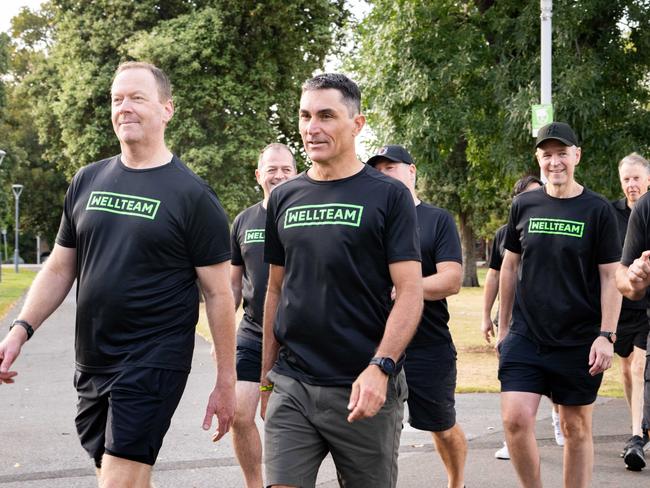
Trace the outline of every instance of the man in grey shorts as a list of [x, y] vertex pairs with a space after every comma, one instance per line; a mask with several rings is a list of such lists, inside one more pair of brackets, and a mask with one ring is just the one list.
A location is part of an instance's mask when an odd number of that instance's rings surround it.
[[[271, 265], [264, 314], [262, 381], [262, 414], [266, 413], [265, 432], [266, 486], [287, 487], [314, 487], [320, 463], [331, 452], [342, 486], [360, 488], [396, 487], [398, 450], [407, 388], [402, 370], [403, 352], [412, 337], [421, 315], [423, 301], [419, 240], [414, 202], [406, 186], [357, 160], [354, 141], [366, 122], [360, 111], [360, 93], [356, 84], [341, 74], [322, 74], [304, 83], [300, 104], [299, 127], [305, 149], [313, 164], [309, 170], [272, 191], [267, 210], [265, 260]], [[391, 310], [391, 289], [395, 285], [396, 299]]]

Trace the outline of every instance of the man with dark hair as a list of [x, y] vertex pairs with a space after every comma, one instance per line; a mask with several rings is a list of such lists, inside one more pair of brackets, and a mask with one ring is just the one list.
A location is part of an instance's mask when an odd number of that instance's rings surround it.
[[[644, 374], [646, 366], [646, 354], [649, 329], [647, 312], [648, 301], [645, 295], [640, 300], [634, 301], [624, 297], [617, 330], [617, 339], [613, 350], [620, 356], [624, 390], [630, 411], [632, 424], [632, 435], [625, 444], [622, 455], [627, 468], [634, 471], [642, 470], [646, 465], [644, 447], [647, 441], [647, 429], [643, 424], [644, 394]], [[620, 183], [625, 197], [613, 203], [618, 219], [619, 235], [624, 243], [631, 213], [639, 200], [648, 190], [650, 179], [650, 165], [646, 159], [636, 153], [631, 153], [622, 159], [618, 166]], [[622, 261], [625, 265], [625, 254]]]
[[[265, 259], [271, 265], [264, 317], [262, 382], [262, 411], [265, 415], [265, 461], [268, 486], [314, 487], [319, 465], [330, 451], [343, 487], [395, 487], [397, 476], [397, 457], [407, 388], [402, 370], [403, 352], [415, 332], [422, 309], [421, 267], [415, 207], [407, 187], [358, 161], [354, 141], [366, 122], [359, 110], [361, 96], [355, 84], [342, 74], [323, 74], [304, 84], [300, 103], [299, 128], [306, 152], [313, 164], [309, 170], [275, 189], [270, 197], [267, 212]], [[391, 310], [391, 290], [394, 285], [396, 298]]]
[[255, 421], [255, 415], [259, 401], [259, 384], [261, 369], [263, 308], [268, 278], [268, 265], [264, 263], [264, 241], [266, 218], [266, 210], [271, 190], [296, 175], [296, 163], [292, 152], [285, 144], [273, 143], [266, 146], [259, 155], [257, 168], [255, 172], [256, 179], [263, 192], [263, 200], [241, 212], [234, 220], [231, 232], [231, 285], [237, 309], [243, 300], [244, 314], [238, 329], [236, 362], [237, 374], [237, 405], [233, 428], [233, 446], [248, 488], [258, 488], [263, 485], [261, 466], [262, 456], [261, 440]]
[[383, 146], [366, 164], [404, 183], [409, 190], [416, 206], [422, 261], [422, 281], [424, 300], [424, 310], [417, 332], [407, 349], [404, 367], [409, 391], [408, 399], [409, 423], [416, 429], [431, 432], [438, 452], [446, 469], [449, 488], [464, 488], [464, 469], [467, 452], [467, 442], [463, 430], [456, 421], [455, 392], [457, 375], [456, 364], [456, 350], [448, 327], [449, 315], [445, 298], [459, 292], [462, 281], [462, 252], [458, 232], [452, 216], [447, 211], [420, 201], [415, 188], [417, 170], [411, 156], [404, 147], [397, 145]]
[[121, 154], [83, 167], [75, 176], [67, 192], [55, 248], [30, 289], [25, 304], [0, 346], [0, 382], [12, 383], [16, 372], [9, 369], [26, 342], [63, 300], [77, 279], [76, 354], [75, 384], [79, 397], [76, 424], [82, 446], [95, 461], [100, 486], [150, 488], [151, 470], [185, 386], [192, 360], [199, 301], [197, 277], [203, 291], [218, 369], [216, 384], [209, 399], [202, 428], [208, 430], [215, 412], [219, 420], [215, 441], [228, 431], [235, 409], [234, 338], [234, 306], [228, 278], [230, 251], [228, 220], [215, 193], [168, 149], [163, 135], [174, 111], [168, 79], [157, 67], [143, 63], [128, 63], [119, 67], [111, 87], [112, 124], [121, 146]]
[[544, 187], [520, 194], [512, 202], [505, 244], [506, 251], [501, 269], [499, 323], [497, 346], [500, 354], [499, 373], [504, 428], [511, 458], [522, 486], [534, 488], [541, 486], [540, 460], [535, 437], [536, 416], [541, 396], [546, 395], [559, 405], [564, 438], [564, 486], [574, 488], [589, 487], [593, 469], [593, 442], [591, 425], [593, 408], [604, 370], [610, 368], [621, 299], [614, 279], [620, 252], [615, 216], [609, 201], [574, 181], [574, 173], [582, 155], [573, 131], [566, 123], [554, 122], [539, 129], [536, 145], [536, 156], [542, 172], [548, 182]]

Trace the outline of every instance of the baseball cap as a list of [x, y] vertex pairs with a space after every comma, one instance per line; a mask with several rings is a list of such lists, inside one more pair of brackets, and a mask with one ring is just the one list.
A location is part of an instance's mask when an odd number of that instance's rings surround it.
[[553, 122], [546, 125], [539, 129], [535, 147], [537, 148], [544, 142], [550, 139], [554, 139], [559, 141], [566, 146], [579, 146], [577, 138], [573, 130], [568, 124], [561, 122]]
[[406, 164], [414, 164], [411, 156], [407, 150], [403, 146], [397, 145], [385, 145], [379, 149], [375, 155], [368, 159], [367, 164], [374, 167], [379, 162], [383, 159], [387, 159], [396, 162], [402, 162]]

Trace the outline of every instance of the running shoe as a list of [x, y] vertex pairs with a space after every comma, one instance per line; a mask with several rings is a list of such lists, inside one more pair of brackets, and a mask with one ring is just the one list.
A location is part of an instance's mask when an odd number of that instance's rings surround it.
[[643, 437], [638, 436], [633, 436], [630, 442], [629, 446], [626, 450], [623, 458], [628, 470], [635, 471], [641, 471], [646, 465], [643, 447], [644, 447]]
[[639, 437], [634, 435], [629, 438], [628, 439], [624, 445], [623, 448], [620, 453], [620, 457], [623, 458], [627, 450], [634, 444], [635, 438], [635, 437]]
[[505, 460], [509, 460], [510, 456], [506, 442], [504, 440], [503, 445], [503, 447], [496, 451], [494, 456], [498, 459]]
[[559, 414], [554, 410], [552, 410], [552, 423], [554, 430], [555, 441], [558, 446], [564, 446], [565, 440], [562, 430], [561, 430]]

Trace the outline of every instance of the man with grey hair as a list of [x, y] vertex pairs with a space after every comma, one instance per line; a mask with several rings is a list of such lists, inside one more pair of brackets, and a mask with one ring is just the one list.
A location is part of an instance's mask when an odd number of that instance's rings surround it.
[[285, 144], [271, 143], [260, 152], [255, 177], [263, 192], [263, 200], [241, 212], [234, 220], [231, 232], [231, 247], [232, 253], [230, 275], [236, 309], [243, 302], [244, 315], [238, 327], [236, 360], [237, 378], [236, 392], [237, 404], [233, 428], [233, 446], [248, 488], [258, 488], [263, 485], [261, 466], [262, 454], [261, 439], [254, 419], [260, 395], [259, 384], [261, 369], [263, 309], [268, 279], [268, 264], [264, 263], [264, 240], [268, 199], [273, 188], [296, 176], [296, 163], [292, 152]]
[[[646, 433], [643, 427], [644, 377], [649, 326], [647, 313], [648, 303], [647, 297], [643, 296], [641, 300], [635, 301], [623, 298], [622, 307], [617, 329], [617, 337], [613, 351], [620, 356], [623, 384], [626, 398], [630, 410], [632, 426], [632, 435], [628, 440], [621, 454], [628, 469], [638, 471], [645, 467], [644, 445]], [[617, 217], [620, 242], [624, 242], [631, 213], [637, 201], [647, 192], [650, 181], [650, 166], [647, 160], [634, 151], [622, 159], [618, 166], [620, 183], [625, 197], [613, 202]]]
[[113, 128], [121, 146], [121, 154], [83, 167], [74, 177], [66, 195], [62, 218], [54, 249], [32, 285], [24, 305], [0, 346], [0, 383], [13, 383], [16, 372], [9, 370], [25, 343], [62, 302], [76, 279], [77, 283], [76, 345], [76, 371], [74, 381], [79, 396], [76, 426], [82, 446], [94, 460], [100, 487], [150, 488], [152, 468], [183, 392], [191, 366], [199, 304], [198, 278], [202, 290], [218, 368], [215, 386], [208, 401], [202, 428], [209, 430], [213, 414], [218, 416], [218, 429], [212, 440], [219, 440], [229, 429], [235, 409], [234, 337], [235, 333], [233, 296], [229, 284], [230, 243], [227, 217], [215, 193], [165, 146], [165, 130], [174, 113], [169, 80], [160, 69], [148, 63], [128, 62], [118, 67], [111, 88], [111, 109]]

